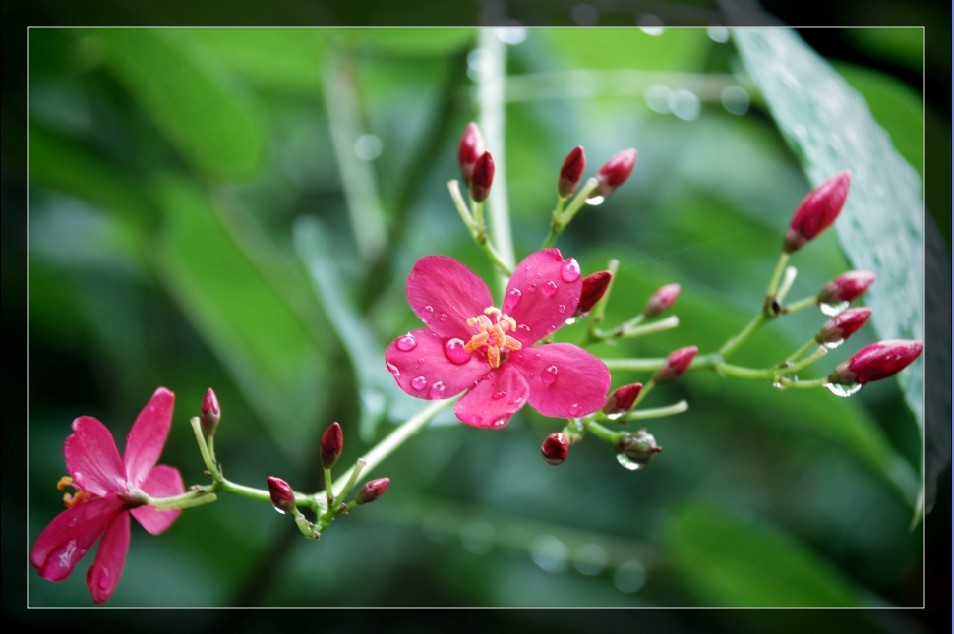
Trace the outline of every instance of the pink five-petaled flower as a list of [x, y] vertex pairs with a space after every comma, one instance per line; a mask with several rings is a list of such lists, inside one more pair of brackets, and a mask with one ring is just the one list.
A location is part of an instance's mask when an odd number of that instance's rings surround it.
[[41, 532], [31, 551], [30, 560], [43, 578], [53, 581], [65, 580], [98, 538], [102, 536], [94, 561], [87, 574], [87, 584], [94, 602], [102, 603], [112, 595], [121, 576], [130, 540], [130, 513], [152, 534], [158, 534], [169, 528], [182, 510], [158, 510], [146, 504], [149, 496], [160, 497], [174, 496], [184, 492], [183, 480], [176, 468], [157, 464], [171, 424], [174, 396], [169, 390], [159, 387], [140, 414], [127, 438], [125, 457], [121, 458], [112, 435], [102, 423], [89, 416], [77, 418], [72, 424], [73, 433], [64, 442], [64, 457], [71, 479], [63, 478], [79, 492], [64, 498], [69, 508], [60, 514]]
[[464, 264], [447, 257], [432, 256], [419, 259], [407, 279], [407, 294], [410, 307], [429, 327], [411, 331], [392, 342], [386, 352], [387, 368], [405, 392], [420, 399], [442, 399], [467, 391], [455, 405], [455, 413], [461, 421], [472, 426], [502, 428], [526, 402], [544, 416], [572, 418], [590, 414], [603, 406], [611, 375], [602, 361], [573, 344], [559, 343], [530, 347], [562, 326], [574, 314], [581, 295], [582, 282], [579, 264], [573, 259], [564, 259], [558, 249], [546, 249], [530, 255], [516, 266], [506, 288], [502, 309], [496, 308], [487, 285]]

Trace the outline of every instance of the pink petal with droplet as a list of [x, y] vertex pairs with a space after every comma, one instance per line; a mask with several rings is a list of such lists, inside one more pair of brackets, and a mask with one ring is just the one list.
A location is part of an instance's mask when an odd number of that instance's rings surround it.
[[[485, 357], [476, 352], [466, 364], [456, 365], [450, 362], [444, 352], [446, 339], [429, 329], [417, 329], [410, 333], [416, 341], [416, 345], [412, 350], [404, 351], [397, 346], [397, 340], [393, 341], [386, 350], [386, 362], [388, 369], [403, 391], [413, 396], [430, 400], [438, 400], [451, 397], [474, 385], [477, 380], [490, 369]], [[443, 382], [443, 396], [438, 389], [431, 389], [436, 382]], [[419, 359], [424, 359], [424, 364], [419, 363]]]
[[34, 544], [30, 556], [31, 565], [37, 568], [41, 577], [51, 581], [60, 581], [69, 576], [75, 566], [118, 515], [122, 513], [123, 501], [114, 493], [69, 508], [54, 518], [41, 533]]
[[150, 471], [156, 463], [161, 453], [171, 425], [174, 400], [174, 393], [161, 386], [154, 393], [150, 400], [137, 418], [127, 438], [124, 460], [126, 473], [130, 488], [139, 488], [149, 475]]
[[418, 260], [407, 279], [407, 297], [412, 310], [431, 328], [444, 337], [458, 337], [467, 341], [474, 331], [466, 325], [466, 319], [483, 313], [484, 309], [495, 304], [487, 286], [476, 274], [463, 264], [451, 258], [440, 256], [430, 256]]
[[108, 492], [127, 491], [126, 471], [112, 435], [106, 427], [95, 418], [84, 416], [74, 420], [72, 425], [73, 433], [67, 437], [64, 443], [64, 454], [66, 466], [77, 487], [99, 496], [105, 496]]
[[504, 427], [512, 415], [527, 403], [529, 389], [526, 378], [513, 365], [507, 364], [490, 374], [490, 378], [481, 381], [455, 404], [454, 410], [459, 420], [469, 425], [477, 427], [498, 429]]
[[[604, 363], [597, 358], [576, 345], [564, 343], [556, 343], [522, 349], [519, 353], [511, 355], [510, 362], [527, 376], [530, 389], [529, 400], [531, 406], [543, 415], [564, 418], [584, 416], [604, 406], [610, 383], [610, 374]], [[555, 380], [550, 385], [543, 381], [550, 367], [555, 367], [557, 371]]]
[[[175, 496], [183, 493], [185, 489], [181, 475], [177, 469], [166, 465], [158, 465], [151, 470], [148, 478], [140, 487], [151, 497], [158, 498]], [[132, 514], [149, 533], [155, 535], [163, 532], [181, 515], [181, 509], [173, 509], [161, 510], [148, 506], [141, 506], [131, 510]]]
[[130, 522], [128, 513], [123, 512], [116, 517], [107, 529], [99, 546], [94, 561], [87, 574], [87, 585], [93, 600], [97, 604], [105, 602], [113, 593], [121, 577], [130, 541]]
[[[579, 275], [567, 282], [562, 272], [566, 261], [558, 249], [545, 249], [529, 255], [516, 266], [507, 286], [506, 298], [512, 289], [520, 290], [520, 298], [507, 314], [515, 319], [518, 325], [515, 337], [528, 346], [551, 334], [565, 324], [566, 319], [573, 315], [580, 299], [583, 281]], [[519, 326], [528, 326], [528, 330]]]

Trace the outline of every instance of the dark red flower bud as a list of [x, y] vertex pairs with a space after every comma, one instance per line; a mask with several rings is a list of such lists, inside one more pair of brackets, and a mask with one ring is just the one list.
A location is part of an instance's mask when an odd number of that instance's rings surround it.
[[634, 469], [646, 466], [656, 454], [662, 451], [662, 448], [657, 445], [654, 436], [645, 430], [641, 430], [635, 433], [622, 435], [618, 447], [620, 452], [636, 466], [629, 467]]
[[569, 445], [567, 438], [563, 433], [551, 433], [544, 440], [541, 447], [541, 452], [545, 461], [552, 465], [558, 465], [563, 463], [568, 455]]
[[583, 278], [581, 292], [580, 300], [574, 313], [574, 318], [587, 314], [606, 292], [612, 280], [612, 273], [608, 270], [596, 272]]
[[865, 307], [846, 310], [827, 320], [815, 336], [815, 341], [821, 344], [839, 343], [845, 340], [852, 334], [862, 327], [873, 312], [870, 308]]
[[287, 482], [279, 478], [273, 477], [267, 477], [267, 484], [271, 502], [275, 509], [281, 513], [292, 513], [296, 511], [295, 498], [294, 492]]
[[484, 142], [478, 127], [475, 123], [471, 122], [466, 127], [459, 144], [458, 153], [458, 158], [462, 176], [464, 183], [468, 186], [470, 185], [472, 174], [476, 161], [484, 152]]
[[849, 171], [844, 171], [837, 174], [817, 187], [804, 198], [794, 216], [790, 228], [785, 237], [783, 248], [786, 253], [794, 253], [832, 224], [839, 214], [846, 200], [850, 186], [851, 176]]
[[671, 381], [685, 373], [698, 351], [697, 346], [689, 346], [677, 350], [671, 353], [662, 367], [654, 374], [653, 379], [656, 384], [665, 383]]
[[597, 176], [599, 183], [598, 191], [601, 196], [607, 197], [617, 188], [625, 182], [632, 170], [637, 156], [637, 151], [633, 148], [628, 148], [611, 157], [602, 167]]
[[383, 495], [389, 486], [389, 478], [382, 478], [367, 482], [355, 498], [358, 505], [368, 503], [377, 499]]
[[474, 201], [479, 203], [483, 202], [488, 198], [493, 181], [495, 170], [495, 166], [492, 156], [489, 151], [485, 151], [477, 160], [474, 167], [470, 184], [470, 189], [471, 197]]
[[850, 302], [862, 295], [875, 280], [875, 274], [868, 271], [858, 271], [854, 270], [844, 273], [827, 284], [816, 297], [817, 304], [838, 304], [842, 302]]
[[923, 343], [915, 340], [885, 340], [864, 347], [849, 359], [836, 367], [834, 371], [828, 378], [831, 383], [848, 385], [855, 384], [862, 384], [897, 374], [909, 365], [919, 356], [923, 349]]
[[219, 404], [216, 396], [212, 388], [208, 388], [207, 392], [203, 400], [201, 407], [201, 415], [200, 419], [205, 434], [210, 437], [213, 435], [218, 424], [221, 416]]
[[649, 318], [657, 316], [671, 308], [678, 298], [682, 287], [679, 284], [673, 283], [664, 286], [658, 289], [649, 299], [644, 309], [643, 313], [644, 317]]
[[613, 419], [618, 418], [631, 409], [642, 389], [642, 384], [637, 382], [620, 387], [613, 392], [608, 399], [602, 410], [609, 418]]
[[566, 199], [573, 195], [578, 186], [585, 168], [585, 156], [583, 147], [578, 145], [567, 155], [560, 173], [558, 184], [558, 193], [561, 198]]
[[321, 445], [321, 460], [323, 468], [330, 469], [335, 463], [342, 452], [343, 444], [343, 433], [340, 426], [337, 422], [333, 422], [326, 430], [322, 438]]

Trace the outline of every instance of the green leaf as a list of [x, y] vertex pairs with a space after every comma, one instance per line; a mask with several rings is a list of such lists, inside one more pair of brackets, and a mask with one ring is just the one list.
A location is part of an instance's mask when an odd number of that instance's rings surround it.
[[[801, 158], [810, 183], [818, 184], [845, 168], [852, 170], [852, 191], [834, 229], [854, 267], [873, 271], [878, 279], [866, 295], [866, 302], [873, 310], [872, 322], [881, 339], [924, 339], [923, 320], [924, 297], [922, 188], [917, 172], [901, 157], [882, 128], [874, 120], [863, 98], [840, 77], [829, 64], [804, 44], [790, 29], [742, 29], [733, 33], [749, 74], [760, 88], [772, 114], [788, 143]], [[906, 400], [923, 436], [923, 361], [918, 361], [898, 376]]]
[[104, 49], [106, 64], [126, 86], [147, 114], [190, 161], [213, 176], [230, 179], [247, 175], [262, 162], [265, 146], [264, 133], [253, 101], [240, 83], [197, 44], [187, 31], [172, 29], [120, 29], [91, 30], [90, 33]]
[[391, 54], [404, 55], [438, 55], [447, 54], [476, 41], [476, 31], [472, 28], [358, 28], [339, 31], [342, 37], [357, 44], [366, 44]]
[[846, 576], [810, 549], [762, 520], [742, 520], [703, 506], [690, 506], [680, 511], [666, 526], [665, 533], [675, 566], [703, 605], [743, 607], [854, 607], [860, 604], [860, 593]]

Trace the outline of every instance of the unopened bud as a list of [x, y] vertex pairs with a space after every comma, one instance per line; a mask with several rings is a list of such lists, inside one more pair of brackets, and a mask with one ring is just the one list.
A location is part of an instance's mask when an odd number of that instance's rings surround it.
[[618, 448], [627, 458], [641, 467], [646, 466], [656, 454], [662, 451], [662, 448], [657, 445], [654, 436], [644, 429], [634, 433], [623, 434], [620, 439]]
[[573, 195], [578, 186], [585, 168], [585, 155], [582, 146], [578, 145], [567, 155], [560, 173], [558, 184], [558, 193], [561, 198], [566, 199]]
[[478, 127], [472, 122], [467, 125], [459, 143], [458, 152], [458, 158], [462, 176], [464, 183], [468, 186], [470, 185], [472, 174], [476, 161], [484, 152], [484, 142]]
[[678, 298], [682, 287], [678, 284], [674, 283], [663, 286], [660, 288], [649, 298], [643, 312], [644, 317], [651, 318], [659, 315], [671, 308]]
[[834, 222], [842, 209], [849, 191], [852, 176], [848, 170], [837, 174], [814, 189], [803, 199], [793, 218], [790, 228], [786, 234], [783, 246], [784, 253], [792, 253], [800, 249]]
[[865, 307], [846, 310], [826, 321], [814, 338], [818, 344], [826, 344], [839, 343], [845, 340], [852, 334], [862, 327], [873, 312], [870, 308]]
[[484, 151], [477, 160], [474, 166], [470, 184], [470, 189], [471, 197], [475, 202], [482, 203], [488, 198], [493, 181], [495, 170], [495, 166], [492, 156], [489, 151]]
[[597, 302], [602, 298], [608, 289], [612, 279], [612, 272], [608, 270], [596, 272], [583, 278], [582, 283], [580, 299], [574, 314], [575, 318], [589, 313]]
[[544, 440], [541, 446], [541, 452], [545, 461], [552, 465], [558, 465], [563, 463], [568, 455], [569, 447], [569, 443], [566, 437], [563, 433], [550, 433]]
[[220, 408], [215, 394], [212, 388], [208, 388], [201, 406], [201, 416], [200, 418], [203, 430], [207, 437], [211, 437], [214, 433], [221, 417]]
[[875, 280], [875, 274], [868, 271], [858, 271], [852, 270], [839, 276], [827, 284], [819, 293], [816, 298], [816, 302], [820, 304], [838, 304], [842, 302], [850, 302], [862, 295]]
[[637, 156], [637, 151], [633, 148], [628, 148], [611, 157], [602, 167], [596, 177], [599, 183], [598, 190], [600, 196], [607, 197], [617, 188], [625, 182], [632, 170]]
[[267, 484], [271, 502], [275, 509], [284, 514], [296, 512], [295, 497], [294, 492], [287, 482], [279, 478], [273, 477], [267, 477]]
[[337, 422], [333, 422], [326, 430], [322, 438], [321, 445], [321, 461], [324, 469], [330, 469], [335, 463], [342, 452], [343, 444], [343, 434], [340, 426]]
[[864, 347], [848, 360], [837, 366], [832, 374], [828, 378], [830, 383], [847, 385], [862, 384], [897, 374], [913, 362], [921, 353], [923, 349], [923, 343], [915, 340], [885, 340]]
[[637, 382], [617, 388], [610, 396], [607, 401], [602, 410], [604, 414], [611, 418], [618, 418], [624, 414], [632, 408], [642, 389], [642, 384]]
[[381, 478], [366, 483], [355, 499], [357, 505], [368, 503], [377, 499], [384, 494], [388, 487], [389, 483], [389, 478]]
[[698, 351], [697, 346], [689, 346], [677, 350], [671, 353], [662, 367], [653, 375], [653, 381], [657, 384], [669, 382], [684, 374], [692, 362]]

